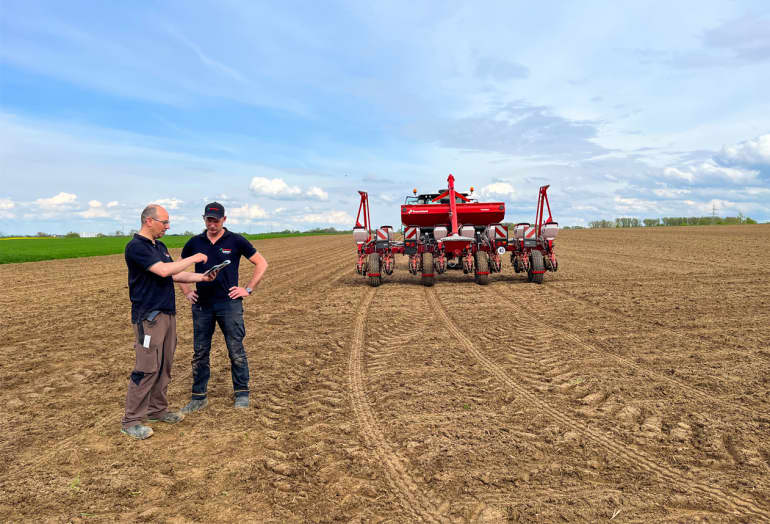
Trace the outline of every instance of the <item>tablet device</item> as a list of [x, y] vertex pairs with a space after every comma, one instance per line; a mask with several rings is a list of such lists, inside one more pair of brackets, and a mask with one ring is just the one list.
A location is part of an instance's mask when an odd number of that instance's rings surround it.
[[221, 269], [230, 264], [231, 261], [228, 259], [223, 262], [214, 266], [213, 266], [204, 272], [203, 275], [207, 275], [211, 273], [212, 272], [217, 271]]

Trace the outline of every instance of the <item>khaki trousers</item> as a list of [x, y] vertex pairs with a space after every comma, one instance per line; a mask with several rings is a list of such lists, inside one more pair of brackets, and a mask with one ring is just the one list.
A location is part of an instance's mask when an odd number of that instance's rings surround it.
[[[146, 320], [142, 322], [143, 336], [137, 324], [133, 325], [136, 341], [134, 345], [136, 356], [136, 364], [129, 378], [125, 406], [125, 413], [121, 423], [124, 429], [142, 422], [147, 418], [162, 418], [168, 410], [167, 392], [171, 377], [172, 364], [177, 341], [175, 316], [160, 312], [152, 322]], [[149, 342], [145, 343], [149, 335]]]

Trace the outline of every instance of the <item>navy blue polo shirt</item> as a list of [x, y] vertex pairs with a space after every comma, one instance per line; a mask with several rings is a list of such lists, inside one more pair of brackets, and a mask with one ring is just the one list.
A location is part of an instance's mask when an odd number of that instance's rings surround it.
[[226, 258], [231, 262], [221, 270], [213, 282], [197, 282], [198, 304], [204, 306], [208, 306], [214, 303], [230, 301], [229, 289], [234, 286], [238, 286], [240, 256], [251, 258], [257, 251], [251, 243], [241, 235], [230, 231], [224, 228], [224, 233], [213, 245], [208, 238], [206, 231], [189, 239], [183, 248], [181, 256], [185, 258], [200, 252], [208, 256], [207, 263], [196, 263], [195, 271], [200, 273], [215, 265], [222, 263]]
[[132, 323], [137, 323], [144, 319], [147, 313], [156, 310], [170, 314], [175, 314], [175, 297], [173, 277], [161, 277], [147, 269], [158, 262], [169, 262], [173, 261], [165, 245], [157, 239], [154, 244], [150, 239], [138, 234], [134, 234], [133, 238], [125, 247], [125, 258], [128, 269], [128, 277], [129, 293], [132, 306]]

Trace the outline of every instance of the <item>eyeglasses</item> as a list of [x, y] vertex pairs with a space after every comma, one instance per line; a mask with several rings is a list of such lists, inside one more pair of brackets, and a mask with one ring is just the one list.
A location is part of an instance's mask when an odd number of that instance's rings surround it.
[[162, 223], [164, 225], [169, 225], [170, 223], [170, 221], [168, 220], [159, 220], [153, 217], [148, 217], [155, 221]]

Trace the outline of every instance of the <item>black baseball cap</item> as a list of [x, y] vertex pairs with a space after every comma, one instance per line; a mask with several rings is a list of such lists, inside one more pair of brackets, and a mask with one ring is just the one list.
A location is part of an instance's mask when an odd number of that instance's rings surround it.
[[225, 216], [225, 211], [223, 205], [217, 202], [212, 202], [205, 206], [204, 214], [204, 218], [206, 217], [221, 218]]

